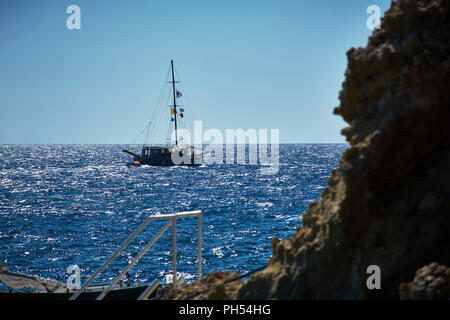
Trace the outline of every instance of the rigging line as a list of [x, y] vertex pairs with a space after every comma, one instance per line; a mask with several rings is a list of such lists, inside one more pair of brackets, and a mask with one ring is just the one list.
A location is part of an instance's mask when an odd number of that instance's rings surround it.
[[166, 100], [167, 90], [165, 81], [166, 81], [170, 73], [170, 68], [168, 68], [166, 74], [165, 78], [162, 84], [161, 91], [160, 99], [156, 108], [156, 112], [154, 120], [155, 120], [155, 124], [152, 128], [151, 134], [150, 137], [152, 137], [154, 132], [159, 128], [162, 109], [163, 109], [163, 104]]
[[[169, 112], [170, 115], [169, 120], [164, 121], [166, 130], [165, 140], [164, 143], [167, 144], [171, 140], [169, 137], [169, 133], [171, 129], [171, 123], [172, 115], [170, 111]], [[171, 86], [168, 81], [167, 86], [168, 94], [165, 103], [166, 106], [169, 105], [171, 97], [170, 93], [171, 91]], [[170, 108], [169, 110], [171, 110]], [[164, 112], [166, 112], [165, 110]]]
[[[165, 130], [166, 132], [164, 137], [162, 134], [161, 138], [165, 140], [161, 141], [163, 144], [167, 144], [167, 133], [170, 129], [171, 125], [171, 118], [170, 109], [169, 109], [166, 107], [170, 100], [171, 96], [171, 89], [169, 84], [167, 84], [167, 94], [165, 102], [164, 100], [163, 111], [163, 116], [161, 121], [164, 123]], [[167, 113], [169, 113], [169, 118], [167, 118]]]
[[145, 134], [145, 130], [147, 130], [148, 125], [146, 125], [142, 131], [137, 134], [136, 135], [129, 143], [129, 145], [132, 145], [137, 144], [137, 141], [140, 140], [140, 137]]
[[186, 113], [186, 111], [184, 108], [183, 114], [183, 118], [181, 118], [181, 126], [185, 129], [189, 131], [191, 135], [191, 139], [192, 141], [193, 129], [193, 121], [191, 121], [189, 113]]
[[[185, 125], [186, 129], [188, 126], [192, 133], [192, 131], [194, 128], [194, 122], [195, 120], [193, 112], [191, 112], [192, 107], [191, 109], [189, 106], [186, 108], [184, 108], [184, 113], [183, 111], [184, 119], [184, 124], [188, 123], [187, 127], [186, 125]], [[184, 100], [182, 100], [183, 102], [184, 105]]]
[[147, 134], [144, 141], [144, 146], [148, 140], [149, 135], [150, 131], [151, 122], [150, 120], [146, 128]]
[[[187, 112], [185, 107], [183, 113], [183, 118], [181, 118], [181, 122], [182, 126], [183, 127], [188, 130], [191, 134], [191, 139], [192, 141], [193, 129], [194, 129], [193, 125], [194, 119], [192, 119], [191, 114], [191, 112]], [[183, 99], [182, 101], [184, 102]]]
[[[153, 116], [154, 124], [151, 128], [151, 130], [149, 136], [152, 137], [154, 132], [158, 132], [158, 131], [162, 116], [161, 113], [164, 112], [165, 107], [164, 109], [163, 107], [167, 98], [168, 91], [166, 86], [166, 82], [165, 80], [162, 85], [160, 97], [158, 104], [155, 109], [155, 112]], [[166, 81], [169, 73], [170, 69], [169, 68], [166, 74]]]
[[[151, 124], [152, 124], [151, 120], [145, 125], [144, 130], [145, 131], [144, 133], [145, 139], [144, 137], [143, 145], [145, 145], [147, 143], [148, 139], [151, 129]], [[154, 119], [153, 118], [157, 109], [158, 104], [160, 99], [161, 99], [162, 91], [163, 87], [161, 87], [158, 98], [157, 97], [156, 104], [155, 103], [154, 106], [152, 114], [150, 119]]]
[[141, 136], [145, 136], [146, 133], [146, 131], [148, 136], [149, 123], [147, 123], [141, 131], [135, 135], [135, 138], [131, 140], [129, 144], [137, 144], [138, 139], [140, 142], [141, 140]]
[[[164, 92], [165, 94], [164, 86], [164, 82], [163, 82], [159, 91], [159, 95], [155, 105], [154, 106], [153, 112], [151, 117], [150, 120], [155, 120], [157, 115], [158, 115], [159, 109], [161, 105], [162, 100], [164, 99]], [[153, 134], [153, 130], [154, 126], [150, 126], [149, 129], [149, 131], [146, 138], [146, 142], [145, 140], [144, 143], [148, 143], [148, 136], [152, 137], [150, 136]], [[167, 79], [169, 72], [170, 69], [167, 69], [165, 79]], [[155, 123], [156, 122], [152, 123], [155, 124]]]
[[[177, 77], [176, 78], [172, 72], [173, 80], [172, 78], [173, 81], [168, 82], [172, 84], [172, 90], [177, 90], [178, 84], [180, 83], [180, 79], [178, 75], [178, 73], [176, 73]], [[175, 119], [174, 123], [176, 129], [177, 127], [176, 125], [178, 121], [182, 120], [182, 118], [178, 119], [179, 110], [175, 110], [175, 114], [173, 116]], [[166, 136], [166, 140], [172, 140], [169, 138], [169, 134], [172, 121], [172, 112], [169, 124], [169, 130], [167, 130]], [[174, 67], [172, 63], [171, 62], [171, 67], [173, 66], [174, 71], [176, 72], [176, 68]], [[184, 125], [184, 121], [183, 121], [179, 124], [183, 125], [181, 127], [185, 126]], [[174, 97], [172, 98], [177, 99], [175, 93], [173, 92]], [[172, 102], [178, 106], [179, 105], [175, 102], [177, 101], [172, 101]]]
[[163, 91], [164, 95], [162, 95], [162, 97], [156, 110], [157, 110], [157, 113], [154, 118], [155, 123], [154, 124], [151, 129], [150, 136], [151, 138], [153, 135], [153, 133], [157, 132], [161, 123], [162, 113], [164, 113], [164, 109], [163, 106], [165, 102], [167, 93], [167, 89], [163, 87]]
[[187, 95], [185, 95], [185, 91], [186, 92], [180, 77], [176, 68], [174, 66], [175, 72], [179, 81], [180, 88], [182, 91], [183, 97], [187, 98], [186, 99], [186, 105], [188, 108], [189, 112], [191, 112], [193, 116], [194, 120], [195, 118], [195, 114], [194, 114], [188, 99]]
[[[180, 89], [181, 90], [183, 95], [180, 98], [181, 101], [184, 109], [184, 118], [185, 116], [184, 124], [185, 128], [190, 130], [191, 134], [192, 135], [193, 134], [194, 126], [194, 121], [196, 120], [195, 115], [188, 98], [187, 91], [186, 91], [179, 75], [176, 67], [174, 66], [176, 76], [177, 76]], [[192, 142], [193, 136], [192, 136], [191, 136], [191, 144], [193, 141]], [[185, 124], [188, 123], [188, 125]]]
[[151, 121], [149, 121], [145, 127], [143, 131], [144, 131], [145, 137], [144, 144], [146, 139], [147, 139], [151, 123]]

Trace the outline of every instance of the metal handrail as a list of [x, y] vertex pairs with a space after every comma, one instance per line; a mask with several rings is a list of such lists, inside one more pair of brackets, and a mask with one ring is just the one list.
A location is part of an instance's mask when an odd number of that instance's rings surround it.
[[101, 272], [129, 245], [134, 238], [144, 230], [151, 221], [168, 219], [170, 220], [150, 242], [122, 272], [115, 279], [97, 298], [97, 300], [102, 300], [113, 287], [129, 270], [133, 266], [138, 263], [141, 258], [172, 224], [173, 267], [173, 282], [175, 286], [177, 283], [177, 279], [176, 275], [177, 269], [177, 257], [176, 237], [177, 239], [176, 223], [177, 219], [190, 216], [198, 216], [198, 279], [201, 279], [202, 269], [202, 213], [200, 209], [195, 211], [181, 212], [176, 214], [158, 215], [149, 216], [139, 227], [116, 251], [88, 280], [85, 284], [72, 295], [68, 300], [74, 300], [78, 298]]
[[139, 296], [137, 300], [147, 300], [150, 295], [156, 290], [159, 285], [160, 284], [158, 280], [154, 280], [151, 285], [149, 285], [143, 293]]

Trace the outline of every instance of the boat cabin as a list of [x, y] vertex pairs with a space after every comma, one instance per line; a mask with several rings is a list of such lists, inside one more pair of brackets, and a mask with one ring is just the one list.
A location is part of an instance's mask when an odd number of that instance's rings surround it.
[[152, 146], [150, 147], [143, 147], [142, 150], [142, 159], [146, 159], [150, 158], [157, 159], [162, 159], [170, 156], [172, 147], [162, 147]]

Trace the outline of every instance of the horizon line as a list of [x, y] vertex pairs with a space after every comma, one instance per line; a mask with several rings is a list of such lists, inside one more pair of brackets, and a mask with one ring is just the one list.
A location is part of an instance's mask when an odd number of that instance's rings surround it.
[[[170, 144], [160, 144], [156, 143], [152, 144], [132, 143], [0, 143], [1, 146], [6, 145], [17, 145], [17, 146], [21, 145], [25, 146], [30, 145], [154, 145], [158, 146], [165, 145], [172, 145]], [[278, 145], [295, 144], [349, 144], [349, 142], [279, 142]], [[245, 143], [245, 145], [260, 145], [257, 143]], [[202, 145], [212, 145], [207, 143], [202, 143]], [[222, 143], [222, 145], [230, 145], [229, 143]], [[268, 142], [267, 145], [273, 144]], [[216, 143], [217, 144], [220, 145], [220, 143]], [[237, 143], [239, 145], [242, 143]], [[232, 143], [233, 146], [235, 143]], [[215, 143], [211, 143], [214, 145]]]

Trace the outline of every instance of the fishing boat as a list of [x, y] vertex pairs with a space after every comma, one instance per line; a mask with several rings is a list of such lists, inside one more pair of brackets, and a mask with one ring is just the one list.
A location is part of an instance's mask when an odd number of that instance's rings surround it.
[[[178, 124], [180, 120], [184, 118], [184, 106], [180, 105], [177, 100], [181, 98], [183, 95], [177, 86], [179, 82], [175, 77], [174, 65], [173, 60], [171, 60], [170, 67], [171, 81], [167, 81], [170, 85], [172, 100], [171, 104], [168, 106], [170, 111], [170, 128], [173, 122], [174, 136], [175, 140], [173, 145], [147, 145], [145, 141], [140, 154], [124, 149], [122, 151], [133, 156], [133, 162], [126, 164], [129, 166], [138, 166], [142, 165], [159, 166], [174, 166], [178, 165], [189, 166], [201, 165], [202, 151], [195, 148], [189, 144], [184, 144], [180, 143], [178, 133]], [[148, 129], [147, 138], [151, 128], [150, 124], [147, 129]]]

